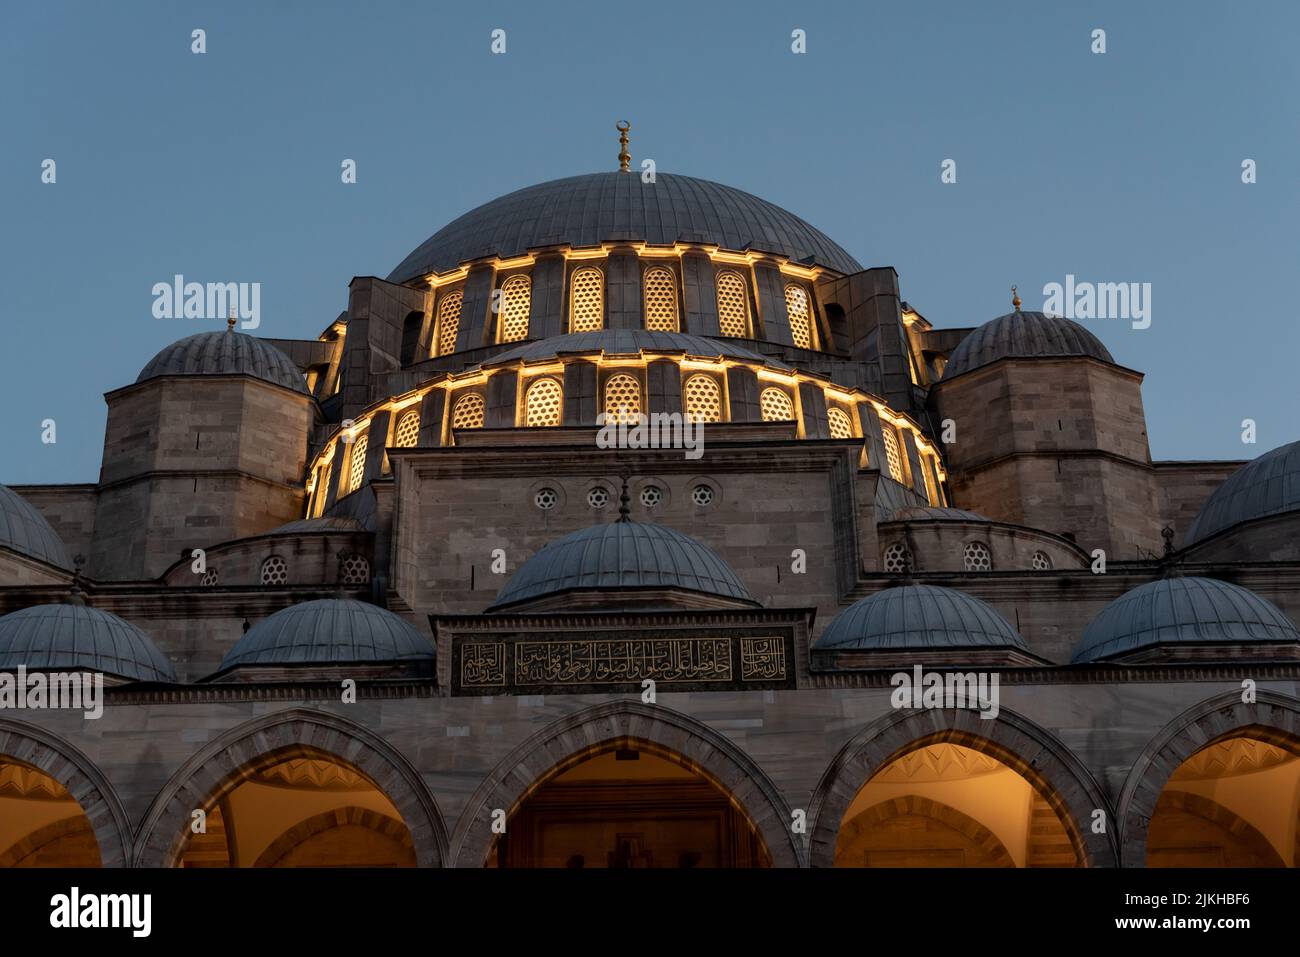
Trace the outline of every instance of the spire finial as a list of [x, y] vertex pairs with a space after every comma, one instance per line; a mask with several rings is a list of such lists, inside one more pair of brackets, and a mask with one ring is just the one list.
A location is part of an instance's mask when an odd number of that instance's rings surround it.
[[625, 470], [621, 475], [621, 479], [622, 485], [619, 500], [619, 522], [626, 522], [630, 521], [630, 509], [629, 504], [630, 500], [629, 489], [629, 473]]
[[631, 156], [628, 148], [628, 132], [631, 127], [630, 122], [624, 120], [616, 123], [616, 128], [620, 133], [620, 152], [618, 156], [621, 172], [629, 172]]
[[1010, 289], [1013, 293], [1012, 305], [1015, 310], [1019, 311], [1022, 303], [1017, 291], [1017, 286], [1013, 284]]
[[82, 570], [86, 562], [85, 555], [78, 554], [73, 558], [74, 568], [74, 574], [72, 579], [67, 603], [74, 605], [86, 605], [84, 594], [81, 588]]
[[237, 323], [237, 316], [234, 309], [232, 309], [227, 319], [227, 332], [233, 332]]

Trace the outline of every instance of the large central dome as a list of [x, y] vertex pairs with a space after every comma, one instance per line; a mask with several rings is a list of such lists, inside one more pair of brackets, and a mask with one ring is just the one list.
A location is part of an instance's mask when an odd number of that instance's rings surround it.
[[594, 246], [606, 241], [630, 240], [665, 246], [679, 241], [715, 244], [730, 250], [754, 249], [788, 256], [791, 260], [812, 262], [843, 273], [856, 273], [863, 268], [835, 242], [794, 214], [741, 190], [693, 177], [658, 173], [654, 183], [644, 183], [638, 173], [616, 171], [575, 176], [527, 187], [488, 202], [454, 220], [413, 251], [387, 278], [393, 282], [405, 282], [433, 272], [449, 271], [465, 261], [495, 254], [507, 258], [522, 254], [530, 248], [551, 245]]

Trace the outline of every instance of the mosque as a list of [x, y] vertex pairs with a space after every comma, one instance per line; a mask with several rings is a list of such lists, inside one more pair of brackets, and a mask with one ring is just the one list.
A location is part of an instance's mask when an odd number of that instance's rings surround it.
[[[344, 310], [313, 340], [264, 339], [227, 327], [186, 336], [146, 362], [135, 380], [109, 392], [101, 472], [94, 483], [0, 487], [0, 867], [1294, 867], [1300, 850], [1300, 441], [1239, 462], [1151, 460], [1138, 371], [1123, 366], [1084, 324], [1019, 308], [974, 327], [935, 327], [892, 267], [867, 267], [799, 216], [738, 189], [683, 175], [633, 172], [624, 127], [618, 168], [529, 186], [468, 211], [421, 243], [386, 277], [353, 277]], [[15, 705], [18, 675], [102, 679], [103, 712]], [[700, 427], [701, 451], [597, 441], [604, 423], [681, 416]], [[923, 700], [899, 689], [914, 678], [946, 693]], [[978, 702], [947, 694], [979, 686]]]

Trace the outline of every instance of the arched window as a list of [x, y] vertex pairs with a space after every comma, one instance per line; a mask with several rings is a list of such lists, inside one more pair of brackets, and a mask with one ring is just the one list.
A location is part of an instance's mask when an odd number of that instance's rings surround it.
[[721, 393], [717, 380], [708, 374], [698, 373], [687, 378], [683, 387], [683, 399], [686, 413], [699, 422], [722, 422]]
[[560, 384], [555, 378], [540, 378], [527, 389], [525, 407], [526, 425], [530, 427], [540, 427], [559, 426], [562, 421], [563, 392]]
[[282, 557], [274, 555], [264, 560], [261, 567], [260, 580], [261, 585], [287, 585], [287, 564]]
[[354, 439], [350, 455], [349, 492], [355, 491], [361, 487], [365, 476], [365, 469], [368, 444], [368, 432]]
[[605, 410], [607, 422], [636, 422], [641, 410], [641, 393], [639, 381], [632, 375], [621, 373], [612, 376], [607, 380], [605, 390]]
[[882, 422], [881, 427], [882, 435], [890, 477], [895, 481], [901, 484], [905, 484], [905, 480], [900, 447], [896, 431], [892, 425]]
[[485, 414], [485, 402], [483, 396], [478, 393], [471, 392], [461, 396], [456, 402], [453, 408], [452, 423], [452, 430], [483, 428]]
[[571, 310], [570, 333], [598, 330], [603, 327], [603, 273], [597, 267], [583, 267], [576, 270], [572, 275], [570, 283], [570, 304]]
[[463, 291], [457, 290], [444, 294], [438, 308], [437, 324], [438, 332], [438, 356], [455, 353], [459, 323], [463, 304]]
[[347, 585], [359, 585], [368, 584], [370, 580], [370, 566], [368, 561], [364, 556], [354, 553], [349, 553], [341, 562], [342, 584]]
[[801, 348], [812, 348], [811, 329], [811, 312], [807, 293], [803, 287], [794, 283], [787, 283], [784, 291], [788, 318], [794, 343]]
[[833, 407], [828, 410], [827, 416], [830, 435], [834, 439], [849, 439], [853, 437], [853, 431], [850, 418], [841, 408]]
[[912, 558], [909, 550], [903, 542], [896, 542], [888, 546], [884, 553], [883, 560], [884, 571], [888, 573], [902, 573], [912, 570]]
[[1038, 571], [1047, 570], [1051, 570], [1053, 566], [1051, 559], [1045, 552], [1040, 550], [1034, 552], [1032, 558], [1032, 569]]
[[778, 388], [770, 387], [763, 390], [760, 396], [760, 405], [763, 421], [791, 421], [795, 419], [794, 410], [789, 394]]
[[678, 331], [678, 311], [677, 290], [674, 275], [670, 269], [656, 265], [645, 272], [643, 296], [645, 329], [655, 331]]
[[420, 416], [419, 411], [413, 409], [406, 412], [399, 418], [394, 433], [394, 445], [400, 448], [415, 447], [418, 442], [420, 423]]
[[969, 571], [992, 571], [991, 553], [987, 545], [981, 542], [972, 542], [965, 545], [964, 550], [964, 570]]
[[749, 337], [748, 304], [744, 279], [735, 271], [727, 270], [718, 273], [715, 282], [717, 306], [721, 335], [731, 337]]
[[499, 309], [500, 342], [511, 342], [521, 340], [527, 337], [531, 299], [531, 283], [529, 277], [524, 275], [515, 275], [506, 280], [501, 289]]

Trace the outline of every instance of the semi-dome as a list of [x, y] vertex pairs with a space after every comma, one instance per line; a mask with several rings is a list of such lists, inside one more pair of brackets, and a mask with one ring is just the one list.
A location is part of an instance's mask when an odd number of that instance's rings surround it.
[[948, 379], [1004, 358], [1071, 357], [1089, 357], [1113, 363], [1111, 354], [1096, 336], [1077, 322], [1036, 312], [1017, 311], [996, 318], [973, 330], [953, 350], [943, 371], [943, 378]]
[[0, 617], [0, 671], [11, 671], [23, 666], [31, 670], [87, 670], [133, 681], [152, 682], [172, 682], [176, 680], [172, 665], [142, 630], [116, 615], [81, 604], [68, 603], [33, 606]]
[[960, 648], [1010, 648], [1028, 653], [1027, 645], [1013, 626], [994, 608], [977, 598], [952, 589], [921, 584], [911, 584], [887, 588], [853, 604], [836, 616], [815, 643], [816, 651], [933, 650]]
[[1300, 634], [1288, 617], [1270, 602], [1245, 588], [1215, 579], [1196, 577], [1174, 577], [1148, 583], [1127, 592], [1107, 605], [1088, 626], [1073, 655], [1073, 663], [1097, 661], [1161, 645], [1299, 642]]
[[406, 282], [434, 272], [450, 271], [465, 261], [495, 254], [503, 258], [515, 257], [534, 247], [564, 244], [586, 248], [607, 241], [637, 241], [667, 246], [679, 241], [714, 244], [729, 250], [753, 249], [788, 256], [791, 260], [814, 263], [849, 275], [863, 268], [835, 242], [794, 214], [739, 189], [688, 176], [658, 173], [653, 183], [643, 182], [639, 174], [613, 171], [580, 175], [529, 186], [487, 202], [452, 221], [415, 249], [387, 278], [392, 282]]
[[619, 591], [642, 588], [673, 588], [753, 603], [753, 599], [733, 569], [711, 549], [687, 535], [663, 525], [620, 520], [582, 529], [549, 543], [525, 562], [499, 592], [492, 609], [577, 589], [603, 589]]
[[888, 521], [956, 521], [990, 523], [992, 519], [972, 511], [949, 507], [923, 506], [910, 505], [891, 510]]
[[1272, 450], [1258, 457], [1231, 474], [1207, 499], [1187, 532], [1185, 544], [1192, 544], [1245, 521], [1300, 509], [1300, 440]]
[[64, 569], [72, 569], [65, 545], [41, 513], [32, 505], [8, 487], [0, 485], [0, 546], [7, 547], [14, 551]]
[[416, 628], [394, 613], [374, 605], [348, 599], [319, 599], [293, 605], [278, 611], [253, 625], [225, 656], [219, 670], [223, 672], [236, 666], [265, 665], [387, 663], [403, 661], [434, 660], [435, 648]]
[[266, 341], [231, 330], [200, 333], [186, 337], [165, 347], [142, 369], [136, 381], [141, 382], [160, 376], [190, 376], [246, 374], [300, 393], [308, 394], [304, 374], [282, 351]]
[[603, 329], [555, 336], [523, 344], [492, 357], [484, 366], [496, 366], [518, 361], [531, 362], [552, 359], [560, 355], [598, 352], [607, 355], [636, 355], [642, 352], [682, 354], [704, 358], [725, 357], [781, 369], [790, 369], [784, 363], [735, 344], [685, 333], [636, 329]]

